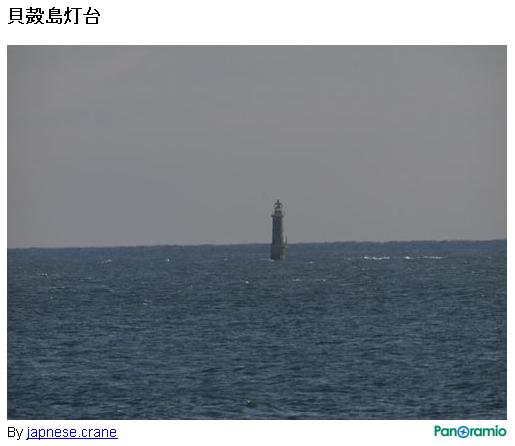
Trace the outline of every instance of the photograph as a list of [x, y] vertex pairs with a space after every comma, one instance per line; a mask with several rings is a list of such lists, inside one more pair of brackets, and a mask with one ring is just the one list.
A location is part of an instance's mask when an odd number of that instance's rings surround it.
[[7, 64], [7, 420], [507, 420], [507, 47], [503, 45], [308, 46], [296, 45], [8, 45]]

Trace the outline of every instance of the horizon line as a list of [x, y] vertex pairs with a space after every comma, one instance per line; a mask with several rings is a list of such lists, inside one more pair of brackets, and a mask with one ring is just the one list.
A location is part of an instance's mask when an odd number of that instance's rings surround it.
[[[270, 242], [252, 242], [218, 243], [214, 242], [210, 243], [154, 243], [150, 244], [118, 245], [91, 245], [47, 246], [29, 246], [7, 247], [7, 250], [38, 249], [99, 249], [114, 248], [171, 247], [193, 247], [220, 246], [261, 245], [270, 245]], [[350, 243], [374, 243], [381, 244], [392, 243], [437, 242], [482, 242], [507, 241], [507, 237], [502, 238], [480, 239], [422, 239], [400, 240], [387, 240], [383, 241], [375, 240], [345, 240], [323, 241], [307, 241], [288, 243], [288, 245], [317, 244]]]

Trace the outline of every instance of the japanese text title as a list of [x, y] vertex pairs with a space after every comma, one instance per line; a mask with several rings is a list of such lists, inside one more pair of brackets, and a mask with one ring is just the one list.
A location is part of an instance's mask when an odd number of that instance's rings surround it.
[[99, 24], [100, 13], [97, 9], [90, 7], [85, 8], [77, 7], [58, 8], [54, 7], [46, 9], [34, 7], [26, 8], [10, 8], [9, 20], [8, 24]]

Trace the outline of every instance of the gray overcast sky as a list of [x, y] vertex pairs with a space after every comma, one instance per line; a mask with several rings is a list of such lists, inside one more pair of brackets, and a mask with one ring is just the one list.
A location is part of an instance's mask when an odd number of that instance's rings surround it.
[[209, 47], [9, 46], [8, 55], [8, 247], [270, 242], [271, 236], [271, 210], [276, 197], [285, 203], [288, 242], [355, 240], [484, 239], [506, 238], [506, 47]]

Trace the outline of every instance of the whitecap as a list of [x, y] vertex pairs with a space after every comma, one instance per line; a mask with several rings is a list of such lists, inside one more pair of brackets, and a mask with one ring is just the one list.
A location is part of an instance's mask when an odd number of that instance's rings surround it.
[[403, 258], [407, 260], [427, 259], [442, 259], [445, 257], [435, 256], [415, 256], [417, 257], [404, 256]]

